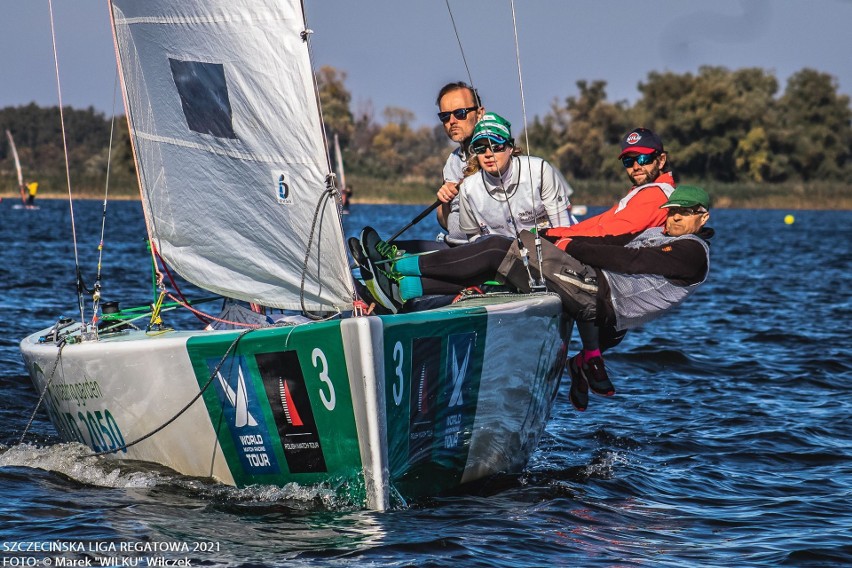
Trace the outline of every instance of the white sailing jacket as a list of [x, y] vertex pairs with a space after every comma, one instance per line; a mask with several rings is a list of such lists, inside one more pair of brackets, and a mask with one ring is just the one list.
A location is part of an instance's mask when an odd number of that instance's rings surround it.
[[573, 191], [561, 173], [541, 158], [529, 156], [513, 157], [507, 170], [500, 179], [481, 170], [465, 178], [461, 186], [459, 196], [460, 212], [459, 221], [460, 229], [473, 239], [487, 235], [515, 236], [516, 231], [571, 225], [577, 222], [570, 214], [570, 204], [569, 197]]

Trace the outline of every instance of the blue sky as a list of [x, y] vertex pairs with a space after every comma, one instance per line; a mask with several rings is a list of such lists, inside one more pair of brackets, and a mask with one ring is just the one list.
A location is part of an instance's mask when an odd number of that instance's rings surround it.
[[[721, 65], [729, 68], [760, 67], [773, 72], [783, 88], [789, 75], [807, 66], [834, 75], [842, 93], [852, 94], [852, 0], [658, 0], [651, 2], [629, 2], [625, 0], [515, 0], [525, 105], [528, 119], [548, 112], [552, 102], [576, 94], [576, 80], [606, 80], [609, 101], [637, 99], [637, 85], [651, 71], [696, 72], [701, 65]], [[309, 25], [314, 31], [313, 46], [316, 66], [331, 65], [345, 71], [355, 110], [371, 109], [379, 120], [386, 106], [404, 107], [414, 112], [417, 124], [436, 124], [434, 99], [437, 89], [448, 81], [468, 78], [445, 0], [306, 0]], [[106, 0], [53, 0], [63, 104], [81, 108], [92, 106], [108, 115], [112, 114], [115, 65]], [[489, 109], [505, 115], [516, 125], [523, 119], [514, 41], [510, 0], [449, 0], [471, 74]], [[47, 0], [3, 0], [0, 36], [5, 53], [0, 59], [0, 107], [32, 103], [48, 106], [58, 102]]]

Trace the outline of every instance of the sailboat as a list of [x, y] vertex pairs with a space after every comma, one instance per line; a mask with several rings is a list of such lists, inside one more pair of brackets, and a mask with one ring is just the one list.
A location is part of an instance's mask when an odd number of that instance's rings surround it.
[[341, 196], [341, 214], [349, 214], [351, 205], [351, 201], [352, 189], [347, 185], [346, 180], [342, 152], [340, 146], [338, 133], [334, 133], [334, 151], [336, 167], [336, 173], [339, 184]]
[[28, 202], [27, 198], [28, 194], [28, 187], [24, 182], [23, 174], [21, 164], [12, 133], [7, 128], [6, 133], [15, 165], [19, 189], [21, 196], [22, 204], [15, 205], [14, 208], [21, 209], [37, 209], [38, 207]]
[[[293, 484], [332, 487], [359, 506], [382, 511], [399, 502], [446, 493], [495, 474], [522, 470], [544, 431], [560, 382], [570, 321], [565, 320], [558, 297], [552, 293], [481, 295], [432, 310], [379, 316], [364, 314], [357, 308], [308, 48], [309, 32], [299, 0], [111, 0], [110, 8], [119, 72], [152, 254], [195, 286], [227, 299], [227, 307], [204, 328], [172, 330], [154, 312], [147, 326], [118, 318], [127, 313], [112, 302], [86, 317], [81, 300], [80, 319], [63, 318], [22, 340], [20, 346], [26, 368], [60, 436], [110, 458], [149, 461], [185, 474], [236, 486]], [[240, 310], [258, 317], [240, 328], [232, 316]]]

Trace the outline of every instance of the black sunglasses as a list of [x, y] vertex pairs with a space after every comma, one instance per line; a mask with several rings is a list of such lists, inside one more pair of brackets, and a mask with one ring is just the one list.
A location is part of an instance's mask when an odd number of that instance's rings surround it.
[[657, 152], [651, 154], [641, 154], [637, 156], [626, 156], [621, 159], [622, 163], [625, 168], [631, 168], [636, 162], [641, 166], [645, 166], [651, 164], [658, 156]]
[[479, 109], [478, 105], [473, 107], [461, 108], [450, 111], [437, 112], [437, 115], [442, 123], [447, 123], [450, 119], [451, 115], [453, 116], [458, 120], [465, 120], [470, 112], [473, 112]]
[[691, 207], [671, 207], [667, 208], [669, 215], [674, 215], [689, 216], [705, 214], [708, 211], [701, 206], [695, 206]]
[[502, 152], [513, 147], [509, 142], [505, 143], [497, 144], [480, 144], [472, 146], [471, 150], [474, 154], [479, 155], [485, 154], [489, 150], [496, 154], [497, 153]]

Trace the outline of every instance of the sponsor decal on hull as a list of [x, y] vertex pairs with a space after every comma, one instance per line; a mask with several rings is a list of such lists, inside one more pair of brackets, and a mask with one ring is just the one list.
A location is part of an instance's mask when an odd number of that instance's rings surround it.
[[227, 427], [243, 470], [251, 474], [267, 474], [278, 473], [280, 469], [271, 445], [272, 441], [263, 418], [258, 396], [251, 381], [247, 363], [243, 356], [235, 356], [221, 365], [217, 371], [220, 360], [215, 358], [208, 358], [206, 362], [211, 373], [217, 373], [213, 384], [218, 396], [223, 413], [223, 419]]
[[289, 470], [293, 473], [309, 473], [326, 472], [327, 468], [317, 426], [296, 350], [259, 354], [255, 356], [277, 428]]
[[410, 412], [408, 460], [410, 464], [417, 464], [431, 460], [431, 453], [435, 431], [435, 418], [437, 414], [440, 370], [441, 338], [437, 337], [425, 337], [412, 340], [412, 370], [410, 394]]
[[391, 477], [396, 487], [405, 494], [411, 496], [434, 494], [458, 485], [466, 470], [477, 409], [483, 362], [487, 314], [470, 314], [467, 318], [449, 317], [444, 321], [424, 320], [424, 325], [390, 326], [385, 331], [386, 406], [388, 415], [389, 461]]

